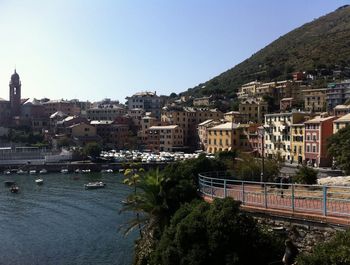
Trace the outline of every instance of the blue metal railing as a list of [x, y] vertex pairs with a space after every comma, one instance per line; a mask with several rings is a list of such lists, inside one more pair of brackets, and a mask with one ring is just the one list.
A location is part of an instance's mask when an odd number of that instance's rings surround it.
[[208, 172], [199, 174], [199, 189], [202, 194], [214, 198], [221, 198], [230, 197], [240, 201], [243, 205], [259, 207], [270, 209], [274, 209], [287, 210], [293, 212], [298, 212], [314, 214], [325, 216], [342, 217], [350, 217], [350, 187], [344, 186], [333, 186], [311, 185], [292, 184], [264, 182], [246, 181], [236, 180], [232, 179], [229, 172]]

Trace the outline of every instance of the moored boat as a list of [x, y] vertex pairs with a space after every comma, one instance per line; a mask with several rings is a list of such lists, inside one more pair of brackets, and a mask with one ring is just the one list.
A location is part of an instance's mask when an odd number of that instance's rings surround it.
[[22, 174], [27, 174], [27, 172], [21, 169], [19, 169], [19, 171], [18, 169], [16, 173], [21, 175]]
[[11, 193], [18, 193], [19, 191], [19, 187], [18, 186], [14, 184], [14, 185], [11, 186], [9, 190], [10, 190]]
[[41, 178], [37, 179], [35, 179], [36, 184], [38, 185], [42, 185], [44, 182], [45, 181]]
[[5, 170], [4, 173], [6, 175], [10, 175], [11, 173], [11, 171], [9, 170]]
[[29, 173], [30, 174], [32, 175], [37, 173], [37, 171], [35, 170], [30, 170]]
[[46, 174], [48, 171], [44, 168], [45, 169], [41, 169], [39, 172], [39, 174]]
[[102, 168], [101, 173], [113, 173], [113, 170], [111, 169], [103, 169]]
[[61, 173], [66, 174], [70, 173], [69, 172], [69, 170], [65, 168], [63, 169], [61, 169]]
[[104, 188], [106, 184], [102, 182], [91, 182], [87, 184], [84, 184], [85, 189], [95, 189]]

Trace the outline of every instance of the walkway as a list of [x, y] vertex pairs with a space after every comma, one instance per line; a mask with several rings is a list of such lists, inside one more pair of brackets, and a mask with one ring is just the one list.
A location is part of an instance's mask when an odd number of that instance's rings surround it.
[[312, 185], [304, 185], [272, 183], [265, 183], [245, 181], [240, 181], [224, 178], [221, 172], [199, 173], [199, 186], [204, 198], [208, 201], [218, 198], [231, 197], [242, 202], [242, 208], [247, 211], [264, 213], [304, 220], [344, 226], [350, 226], [350, 187], [343, 187]]

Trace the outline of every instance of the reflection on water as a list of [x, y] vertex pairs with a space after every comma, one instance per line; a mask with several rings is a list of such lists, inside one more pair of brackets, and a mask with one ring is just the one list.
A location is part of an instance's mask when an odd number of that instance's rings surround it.
[[[131, 215], [124, 213], [119, 216], [122, 201], [130, 191], [128, 187], [122, 184], [122, 176], [114, 174], [49, 174], [40, 176], [44, 178], [44, 185], [37, 186], [33, 180], [39, 176], [28, 175], [20, 175], [0, 176], [0, 236], [1, 240], [0, 249], [0, 264], [118, 264], [123, 265], [132, 263], [133, 243], [136, 233], [124, 238], [118, 230], [119, 225], [125, 222]], [[107, 185], [105, 189], [91, 190], [85, 190], [83, 184], [90, 181], [104, 181]], [[11, 194], [8, 188], [1, 182], [5, 180], [15, 180], [21, 189], [18, 194]]]

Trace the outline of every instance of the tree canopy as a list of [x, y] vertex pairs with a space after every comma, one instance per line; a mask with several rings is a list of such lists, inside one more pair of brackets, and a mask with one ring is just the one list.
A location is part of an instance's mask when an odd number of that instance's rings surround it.
[[294, 177], [293, 176], [293, 181], [300, 184], [306, 184], [310, 185], [318, 183], [317, 182], [317, 178], [318, 172], [312, 168], [306, 166], [302, 166], [302, 167], [298, 169]]
[[211, 204], [201, 201], [193, 201], [192, 203], [183, 205], [176, 213], [172, 219], [169, 227], [165, 230], [157, 247], [152, 256], [150, 264], [185, 265], [228, 264], [236, 265], [265, 264], [275, 261], [278, 256], [281, 261], [283, 254], [283, 246], [282, 241], [271, 233], [267, 233], [263, 231], [258, 227], [253, 219], [239, 211], [239, 203], [230, 198], [225, 199], [217, 199]]
[[328, 138], [328, 151], [331, 156], [335, 158], [337, 165], [347, 173], [349, 174], [350, 172], [350, 126], [348, 126], [340, 130], [335, 134]]

